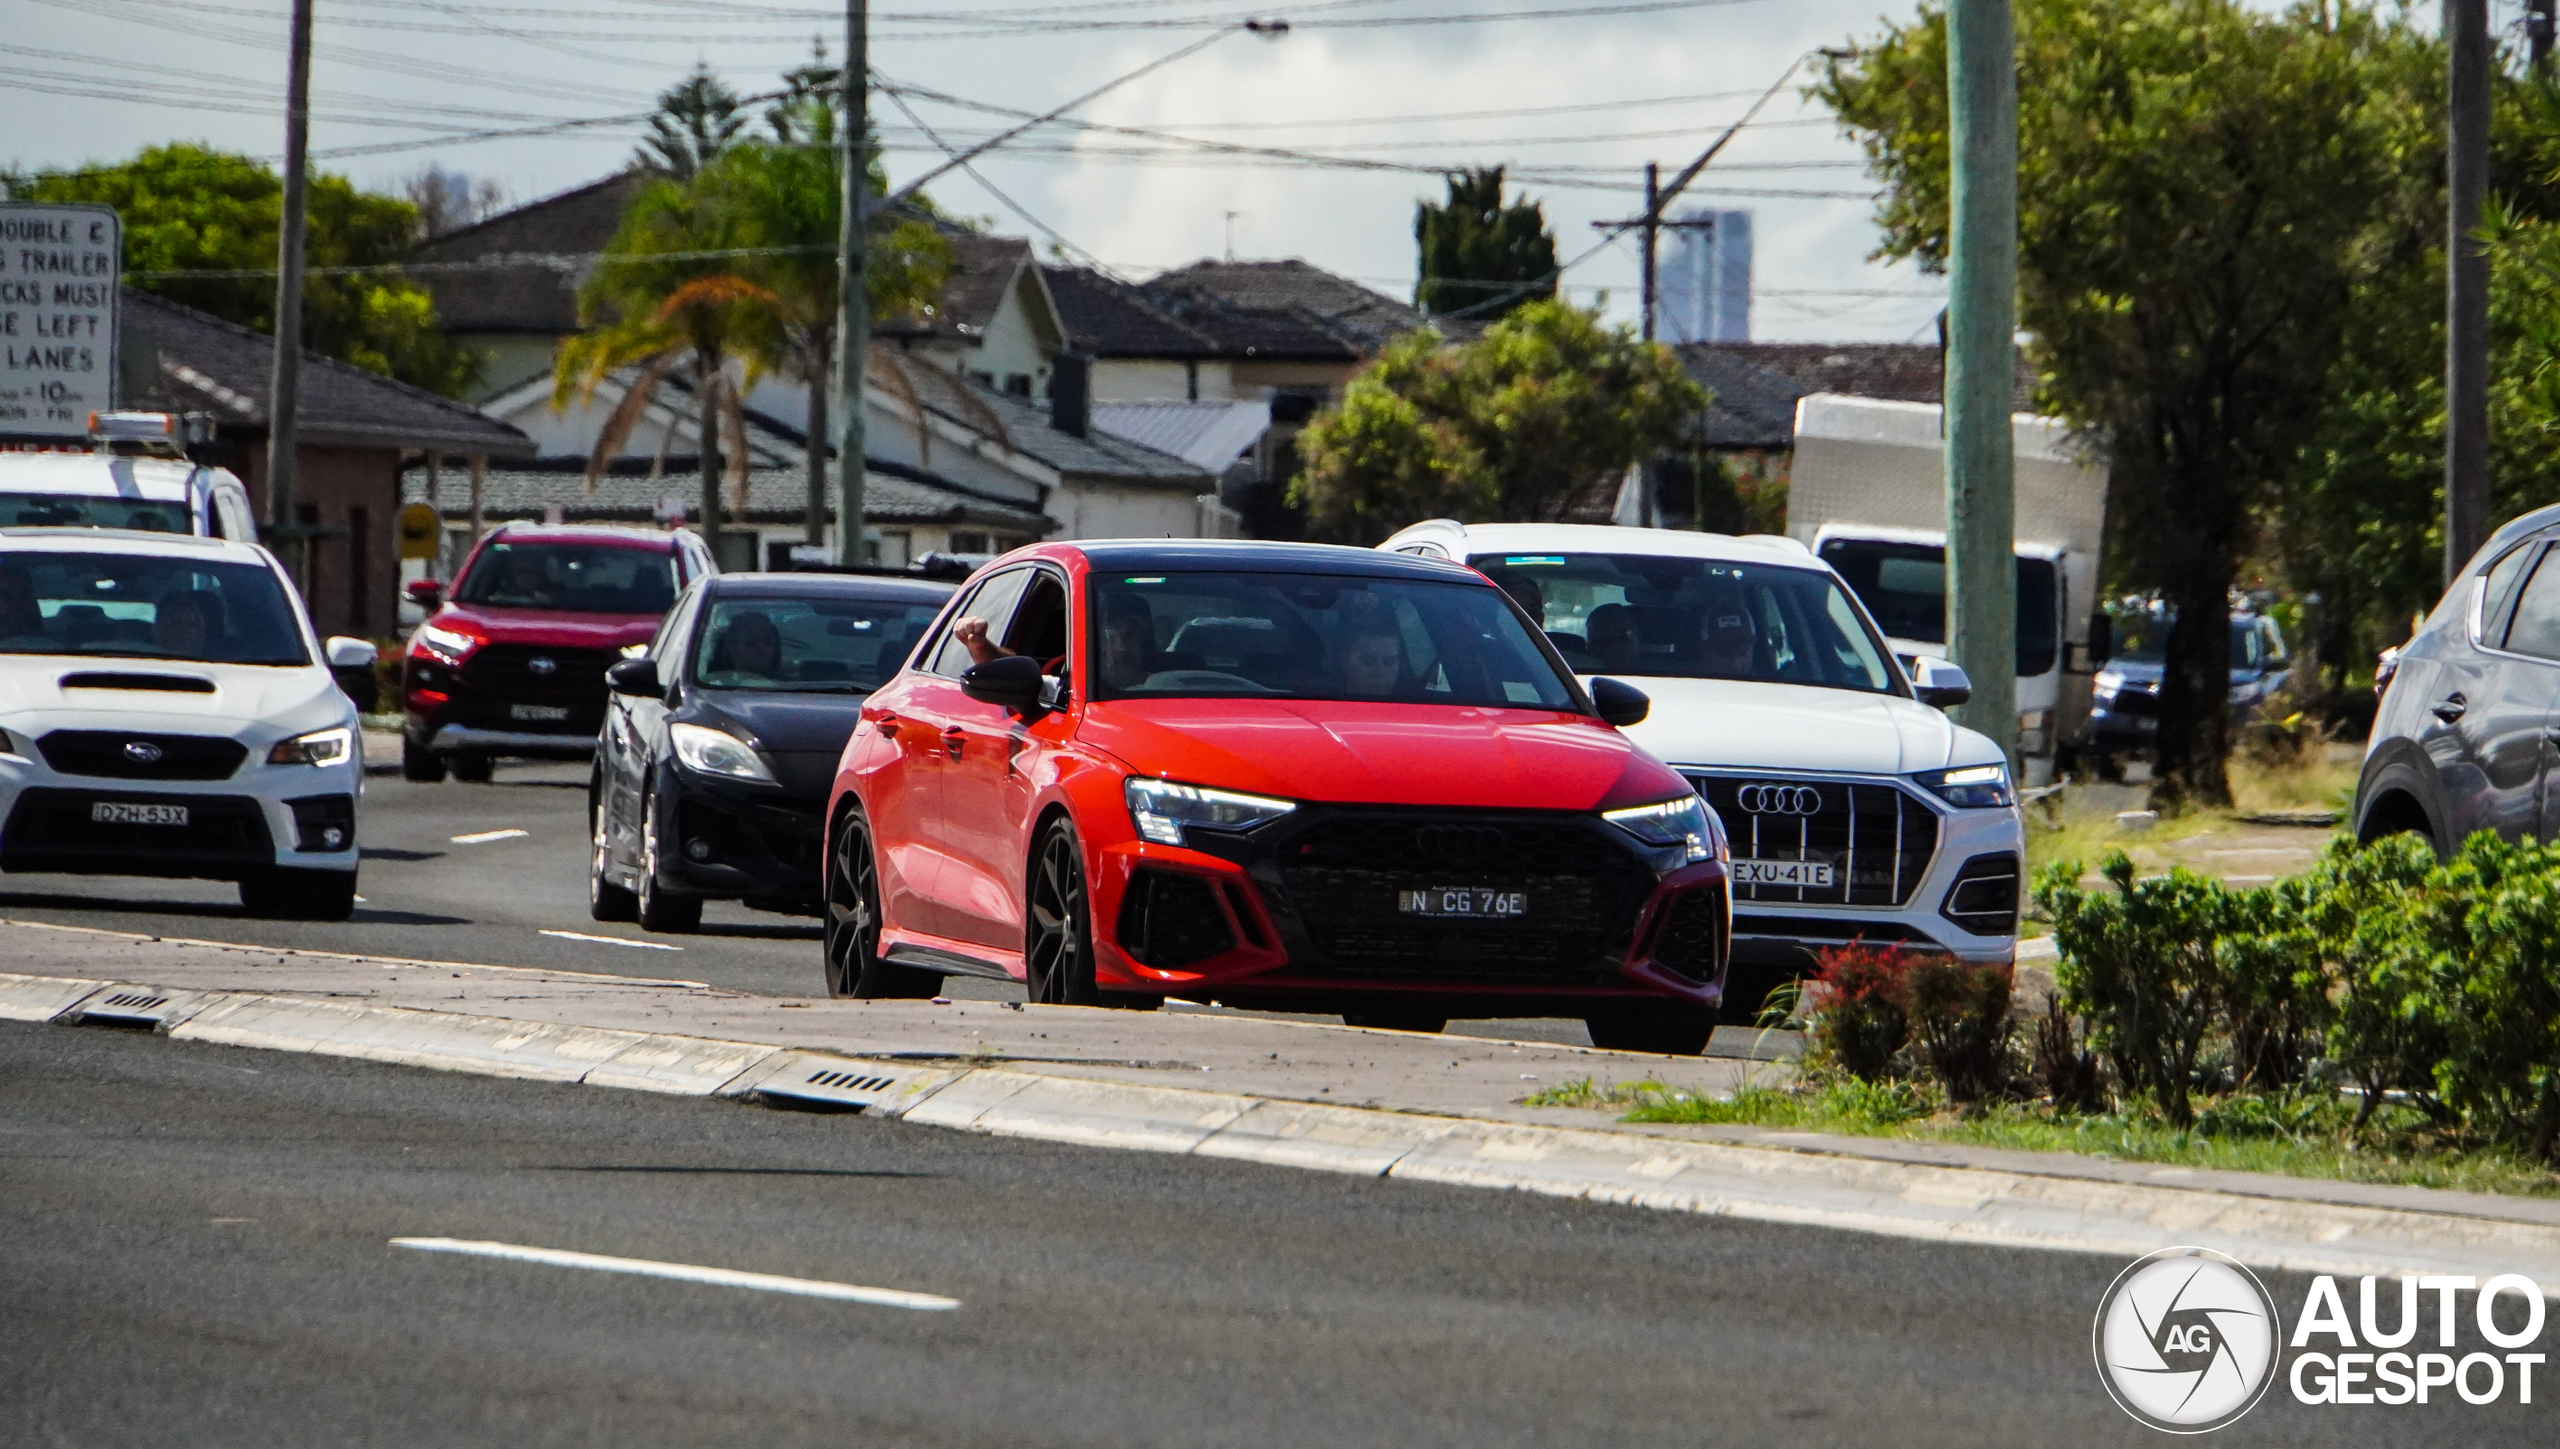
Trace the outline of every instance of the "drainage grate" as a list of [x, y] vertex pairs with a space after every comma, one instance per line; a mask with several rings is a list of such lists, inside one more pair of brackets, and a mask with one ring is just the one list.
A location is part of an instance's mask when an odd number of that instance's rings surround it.
[[135, 1011], [148, 1011], [166, 1005], [169, 1000], [168, 996], [127, 992], [106, 997], [102, 1005], [106, 1007], [127, 1009]]
[[885, 1076], [862, 1076], [841, 1072], [819, 1072], [806, 1078], [806, 1084], [848, 1091], [876, 1092], [895, 1084], [895, 1078]]

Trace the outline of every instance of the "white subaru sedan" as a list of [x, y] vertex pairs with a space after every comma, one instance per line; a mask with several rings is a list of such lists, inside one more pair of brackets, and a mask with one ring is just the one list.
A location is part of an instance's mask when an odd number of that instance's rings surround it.
[[302, 919], [347, 919], [358, 881], [357, 802], [363, 772], [355, 708], [330, 671], [371, 664], [375, 647], [358, 639], [318, 640], [291, 582], [264, 548], [216, 539], [136, 532], [0, 528], [0, 872], [51, 872], [235, 881], [251, 914]]

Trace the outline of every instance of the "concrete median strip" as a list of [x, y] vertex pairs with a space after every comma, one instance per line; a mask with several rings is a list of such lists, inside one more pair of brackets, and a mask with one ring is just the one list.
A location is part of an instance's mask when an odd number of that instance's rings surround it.
[[1817, 1138], [1742, 1145], [1650, 1130], [1548, 1125], [1292, 1100], [1040, 1072], [1001, 1058], [920, 1064], [736, 1040], [346, 1002], [273, 992], [192, 990], [129, 982], [0, 973], [0, 1019], [150, 1027], [178, 1039], [353, 1057], [478, 1074], [869, 1112], [922, 1125], [1071, 1144], [1194, 1155], [1448, 1185], [1519, 1190], [1592, 1201], [1955, 1243], [2134, 1256], [2177, 1243], [2205, 1243], [2259, 1267], [2348, 1275], [2523, 1273], [2560, 1298], [2560, 1219], [2542, 1202], [2445, 1193], [2443, 1211], [2337, 1200], [2356, 1188], [2219, 1175], [2209, 1184], [2125, 1180], [2091, 1164], [2059, 1158], [2046, 1171], [1901, 1160], [1823, 1145]]

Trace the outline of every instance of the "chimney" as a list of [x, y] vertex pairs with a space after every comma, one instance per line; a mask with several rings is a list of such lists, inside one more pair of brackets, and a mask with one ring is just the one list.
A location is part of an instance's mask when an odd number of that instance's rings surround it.
[[1050, 381], [1051, 423], [1057, 431], [1080, 438], [1088, 435], [1090, 428], [1090, 358], [1072, 351], [1062, 351], [1054, 356]]

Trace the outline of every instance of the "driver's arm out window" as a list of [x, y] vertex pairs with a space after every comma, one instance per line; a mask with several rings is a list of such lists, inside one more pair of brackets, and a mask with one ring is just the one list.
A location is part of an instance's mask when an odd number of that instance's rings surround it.
[[[1010, 569], [981, 583], [950, 616], [953, 626], [962, 618], [977, 617], [986, 620], [992, 638], [1003, 639], [1017, 601], [1034, 572], [1027, 567]], [[944, 630], [929, 671], [950, 678], [958, 678], [973, 662], [968, 650], [951, 629]]]

